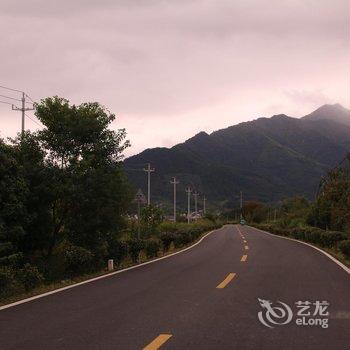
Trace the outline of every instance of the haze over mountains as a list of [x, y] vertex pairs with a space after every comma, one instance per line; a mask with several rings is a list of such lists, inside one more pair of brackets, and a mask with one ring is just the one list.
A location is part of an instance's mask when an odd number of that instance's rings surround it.
[[130, 169], [142, 169], [146, 163], [150, 163], [157, 170], [152, 175], [152, 197], [154, 201], [172, 202], [172, 188], [169, 182], [174, 175], [181, 181], [178, 187], [179, 204], [185, 206], [185, 186], [190, 185], [206, 196], [211, 203], [221, 206], [237, 204], [240, 189], [244, 192], [245, 199], [269, 202], [276, 202], [290, 196], [303, 195], [310, 199], [314, 198], [321, 176], [341, 161], [350, 150], [350, 111], [338, 104], [333, 105], [325, 105], [301, 119], [289, 117], [283, 114], [242, 123], [209, 134], [201, 132], [188, 140], [171, 148], [159, 148], [147, 149], [141, 153], [125, 160], [125, 166], [129, 178], [135, 187], [146, 191], [146, 176], [144, 172]]

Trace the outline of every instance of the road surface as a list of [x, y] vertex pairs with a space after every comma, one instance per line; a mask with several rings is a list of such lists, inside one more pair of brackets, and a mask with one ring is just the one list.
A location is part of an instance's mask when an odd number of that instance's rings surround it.
[[[0, 349], [75, 349], [178, 349], [339, 349], [343, 350], [350, 345], [350, 275], [327, 257], [309, 246], [267, 234], [250, 227], [229, 225], [214, 232], [193, 248], [175, 256], [87, 284], [0, 311]], [[328, 328], [323, 328], [319, 325], [297, 325], [298, 301], [316, 303], [303, 312], [318, 313], [305, 318], [309, 323], [310, 318], [328, 319]], [[272, 311], [262, 307], [258, 299], [272, 301]], [[319, 302], [329, 302], [329, 307], [315, 305]], [[258, 318], [259, 311], [265, 326]]]

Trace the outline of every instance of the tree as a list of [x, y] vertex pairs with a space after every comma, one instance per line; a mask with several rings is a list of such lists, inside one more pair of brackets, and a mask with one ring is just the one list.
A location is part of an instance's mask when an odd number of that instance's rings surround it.
[[244, 217], [249, 223], [250, 221], [259, 223], [264, 220], [266, 219], [268, 210], [266, 206], [262, 203], [254, 201], [249, 201], [251, 202], [246, 202], [243, 207], [243, 211]]
[[0, 139], [0, 265], [9, 265], [13, 259], [8, 260], [10, 256], [21, 254], [19, 248], [25, 234], [24, 227], [28, 218], [25, 203], [26, 197], [28, 193], [28, 188], [23, 176], [23, 171], [17, 157], [15, 149]]
[[292, 227], [305, 225], [310, 211], [310, 204], [306, 198], [299, 196], [295, 196], [297, 197], [289, 198], [283, 201], [281, 211], [281, 222], [283, 226], [290, 226]]
[[78, 106], [72, 105], [65, 99], [55, 97], [42, 100], [36, 107], [36, 115], [44, 126], [44, 130], [34, 133], [27, 132], [6, 143], [0, 138], [0, 296], [19, 293], [25, 289], [31, 289], [43, 281], [63, 277], [65, 273], [71, 274], [98, 268], [110, 254], [122, 256], [118, 251], [119, 235], [125, 224], [123, 217], [131, 198], [131, 190], [121, 167], [122, 152], [130, 145], [125, 139], [125, 130], [112, 131], [108, 128], [115, 119], [114, 115], [97, 103], [85, 103]]
[[331, 170], [328, 174], [322, 190], [316, 201], [308, 218], [309, 223], [323, 229], [326, 229], [342, 231], [350, 228], [350, 174], [343, 168]]
[[46, 128], [38, 133], [38, 137], [43, 146], [47, 151], [47, 163], [52, 174], [55, 178], [57, 186], [51, 207], [52, 233], [52, 246], [54, 246], [63, 229], [69, 240], [78, 246], [82, 246], [95, 252], [96, 260], [107, 253], [107, 237], [113, 231], [118, 231], [123, 225], [122, 215], [130, 199], [130, 191], [126, 178], [123, 173], [120, 164], [122, 153], [129, 145], [129, 141], [124, 141], [126, 134], [124, 129], [113, 131], [107, 128], [115, 119], [115, 115], [111, 114], [102, 106], [97, 103], [84, 103], [78, 106], [70, 105], [69, 101], [56, 97], [44, 99], [36, 108], [36, 115]]
[[153, 205], [150, 205], [142, 209], [141, 214], [141, 224], [142, 230], [145, 235], [150, 235], [155, 233], [160, 223], [164, 221], [164, 214], [162, 209], [158, 207]]

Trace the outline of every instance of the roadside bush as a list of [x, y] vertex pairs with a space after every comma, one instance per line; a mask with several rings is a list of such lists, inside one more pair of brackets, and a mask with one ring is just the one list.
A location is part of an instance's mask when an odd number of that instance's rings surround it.
[[152, 258], [157, 257], [161, 246], [158, 240], [151, 239], [146, 242], [145, 249], [146, 255], [148, 258]]
[[19, 270], [16, 274], [18, 279], [22, 284], [27, 292], [28, 291], [32, 289], [33, 289], [38, 286], [44, 281], [44, 277], [43, 276], [39, 271], [37, 267], [29, 264], [25, 264], [23, 268]]
[[304, 228], [304, 230], [305, 240], [312, 243], [321, 243], [321, 237], [323, 232], [321, 229], [310, 227], [306, 227], [308, 228]]
[[176, 248], [178, 248], [183, 246], [184, 245], [183, 238], [182, 234], [175, 234], [174, 237], [174, 241], [173, 241], [175, 249]]
[[321, 234], [321, 239], [320, 244], [325, 247], [333, 247], [339, 242], [348, 238], [348, 235], [342, 232], [332, 231], [326, 231]]
[[339, 248], [342, 253], [347, 257], [350, 258], [350, 239], [346, 239], [348, 240], [341, 241], [339, 244]]
[[175, 237], [173, 233], [167, 232], [165, 232], [160, 235], [160, 239], [162, 243], [163, 249], [164, 252], [168, 251], [170, 247], [172, 242], [173, 242]]
[[116, 264], [120, 264], [126, 257], [128, 252], [128, 246], [126, 242], [115, 239], [114, 239], [110, 241], [108, 245], [108, 249], [109, 257], [113, 259]]
[[6, 297], [11, 295], [17, 292], [16, 283], [17, 285], [15, 278], [13, 270], [8, 267], [0, 267], [0, 297]]
[[191, 242], [192, 240], [192, 238], [191, 233], [187, 232], [181, 232], [174, 235], [174, 246], [177, 248], [181, 247]]
[[10, 242], [3, 242], [5, 243], [0, 243], [0, 256], [2, 256], [9, 255], [13, 250], [13, 244]]
[[293, 228], [284, 228], [278, 227], [268, 224], [262, 225], [254, 225], [259, 228], [279, 235], [286, 236], [300, 240], [306, 241], [312, 243], [321, 245], [322, 247], [326, 247], [331, 248], [337, 245], [337, 243], [347, 239], [349, 237], [346, 233], [335, 231], [325, 231], [319, 228], [310, 226]]
[[93, 259], [93, 255], [90, 251], [85, 248], [78, 246], [73, 245], [69, 245], [64, 252], [64, 259], [66, 266], [67, 271], [75, 274], [84, 272], [88, 271], [91, 267]]
[[132, 239], [128, 241], [127, 240], [128, 249], [130, 256], [133, 262], [137, 262], [139, 258], [139, 255], [142, 250], [144, 247], [144, 242], [141, 240], [136, 239]]
[[159, 226], [159, 230], [160, 232], [164, 232], [175, 233], [181, 231], [182, 228], [183, 230], [183, 226], [188, 225], [183, 223], [179, 223], [169, 222], [168, 221], [161, 223]]
[[191, 229], [189, 233], [190, 233], [190, 238], [191, 240], [189, 241], [193, 241], [196, 240], [200, 236], [202, 232], [206, 231], [206, 229], [202, 227], [193, 227], [195, 228]]
[[17, 268], [23, 264], [23, 255], [20, 251], [19, 253], [15, 253], [4, 257], [0, 258], [0, 265], [4, 265], [9, 266], [15, 268]]

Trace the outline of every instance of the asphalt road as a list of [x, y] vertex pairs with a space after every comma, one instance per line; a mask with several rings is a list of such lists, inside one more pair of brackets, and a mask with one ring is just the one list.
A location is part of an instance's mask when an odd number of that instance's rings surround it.
[[[350, 346], [350, 275], [323, 254], [305, 245], [263, 233], [250, 227], [227, 226], [211, 234], [198, 245], [187, 251], [172, 257], [100, 280], [0, 311], [0, 349], [124, 349], [173, 349], [339, 349], [344, 350]], [[309, 319], [328, 319], [328, 328], [323, 328], [319, 325], [297, 325], [298, 301], [315, 303], [325, 301], [329, 303], [328, 308], [311, 304], [303, 313], [311, 312], [311, 316], [305, 316], [305, 322], [317, 322]], [[272, 311], [262, 307], [257, 299], [272, 301]], [[262, 324], [257, 316], [261, 310], [263, 320], [267, 325]], [[291, 313], [290, 323], [280, 324], [289, 320], [288, 305]], [[287, 307], [277, 302], [282, 301]]]

